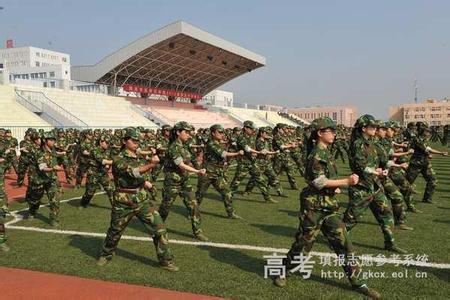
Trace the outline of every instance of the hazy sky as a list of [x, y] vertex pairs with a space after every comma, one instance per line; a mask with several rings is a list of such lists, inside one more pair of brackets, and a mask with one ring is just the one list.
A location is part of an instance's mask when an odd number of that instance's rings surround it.
[[318, 105], [353, 104], [363, 113], [372, 113], [379, 117], [386, 117], [389, 105], [413, 101], [414, 78], [418, 79], [419, 99], [431, 97], [442, 98], [450, 95], [450, 1], [380, 0], [336, 1], [249, 1], [245, 0], [171, 1], [102, 1], [0, 0], [0, 42], [4, 45], [6, 38], [14, 38], [16, 46], [35, 46], [70, 53], [73, 65], [96, 63], [99, 59], [138, 38], [177, 20], [185, 21], [264, 56], [268, 59], [266, 66], [232, 81], [221, 88], [235, 93], [235, 101], [258, 104], [272, 103], [295, 107]]

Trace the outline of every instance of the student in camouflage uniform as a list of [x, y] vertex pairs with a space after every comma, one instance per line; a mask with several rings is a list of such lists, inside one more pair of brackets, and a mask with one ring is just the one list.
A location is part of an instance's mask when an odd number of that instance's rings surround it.
[[5, 189], [5, 181], [4, 177], [6, 162], [6, 158], [10, 150], [7, 145], [0, 139], [0, 249], [3, 251], [9, 251], [9, 247], [6, 242], [7, 241], [6, 230], [4, 224], [5, 219], [7, 214], [9, 213], [7, 195]]
[[267, 181], [264, 177], [261, 169], [257, 162], [256, 158], [257, 154], [266, 155], [265, 153], [255, 150], [256, 137], [255, 132], [257, 129], [252, 121], [245, 121], [243, 131], [237, 141], [237, 149], [244, 151], [244, 156], [242, 156], [242, 160], [238, 163], [234, 177], [231, 183], [230, 188], [234, 194], [237, 190], [240, 182], [250, 173], [250, 179], [260, 190], [266, 202], [276, 203], [276, 201], [272, 199], [268, 191]]
[[166, 153], [168, 146], [171, 129], [172, 129], [170, 125], [163, 125], [161, 129], [161, 131], [160, 136], [157, 137], [156, 144], [156, 152], [160, 159], [160, 163], [156, 166], [154, 170], [152, 170], [152, 174], [153, 182], [156, 182], [157, 179], [161, 171], [162, 171], [166, 161]]
[[276, 174], [279, 175], [283, 171], [285, 171], [290, 185], [292, 190], [299, 190], [294, 176], [294, 165], [292, 160], [290, 156], [291, 151], [298, 146], [295, 142], [290, 142], [287, 138], [287, 130], [285, 131], [286, 124], [278, 123], [273, 131], [273, 147], [274, 151], [278, 151], [281, 153], [274, 157], [273, 166]]
[[436, 174], [432, 167], [430, 157], [433, 154], [438, 154], [443, 156], [447, 156], [448, 152], [437, 151], [430, 147], [429, 141], [431, 136], [431, 131], [427, 124], [418, 121], [417, 131], [419, 136], [413, 137], [410, 146], [414, 151], [410, 163], [406, 172], [406, 177], [412, 185], [420, 172], [427, 182], [422, 202], [427, 203], [432, 203], [432, 199], [437, 183]]
[[32, 143], [30, 139], [30, 135], [33, 131], [30, 127], [26, 132], [23, 140], [19, 142], [20, 154], [21, 152], [19, 159], [17, 173], [18, 171], [17, 178], [17, 186], [21, 187], [23, 185], [26, 173], [30, 162], [29, 155], [29, 151], [27, 150]]
[[156, 156], [149, 157], [144, 165], [136, 152], [139, 146], [139, 135], [136, 129], [128, 128], [125, 133], [123, 138], [124, 148], [114, 160], [112, 167], [115, 185], [115, 189], [113, 197], [111, 217], [111, 222], [103, 246], [100, 257], [96, 263], [100, 266], [107, 264], [111, 259], [116, 250], [121, 237], [127, 226], [133, 217], [137, 217], [144, 225], [153, 239], [158, 259], [162, 268], [171, 271], [178, 271], [178, 267], [173, 262], [173, 258], [168, 244], [169, 242], [166, 228], [162, 219], [156, 208], [149, 200], [148, 189], [151, 189], [152, 184], [144, 179], [142, 175], [149, 171], [159, 162], [159, 158]]
[[111, 158], [111, 154], [109, 150], [109, 138], [105, 135], [101, 135], [97, 142], [97, 145], [90, 150], [89, 154], [90, 158], [88, 161], [86, 190], [80, 201], [80, 208], [86, 208], [89, 204], [95, 193], [99, 185], [103, 188], [112, 205], [113, 199], [113, 186], [108, 174], [108, 172], [113, 162]]
[[229, 185], [225, 176], [225, 170], [228, 158], [239, 156], [241, 156], [245, 153], [241, 150], [238, 152], [229, 152], [224, 149], [224, 144], [221, 142], [225, 139], [224, 128], [220, 125], [217, 124], [210, 127], [210, 133], [211, 137], [206, 145], [204, 157], [204, 163], [206, 170], [205, 176], [199, 176], [196, 194], [196, 197], [199, 207], [206, 192], [211, 184], [221, 196], [222, 200], [224, 203], [226, 212], [229, 218], [236, 219], [241, 219], [238, 215], [234, 213], [232, 202], [232, 194], [229, 188]]
[[[299, 214], [300, 224], [293, 243], [284, 261], [287, 271], [287, 275], [292, 275], [289, 271], [293, 269], [293, 261], [303, 252], [308, 255], [311, 250], [317, 235], [321, 231], [337, 255], [344, 257], [343, 269], [354, 289], [358, 292], [371, 298], [381, 298], [380, 294], [376, 291], [369, 288], [365, 282], [359, 278], [359, 266], [349, 262], [349, 256], [355, 253], [345, 227], [338, 212], [340, 206], [335, 195], [340, 193], [340, 187], [357, 185], [359, 179], [359, 175], [353, 174], [346, 178], [336, 179], [336, 169], [333, 156], [329, 149], [335, 137], [336, 124], [329, 117], [316, 119], [311, 123], [312, 133], [308, 145], [308, 156], [305, 171], [305, 178], [308, 185], [302, 191], [300, 195], [300, 210]], [[283, 288], [286, 284], [286, 277], [276, 277], [274, 281], [275, 285]]]
[[88, 129], [81, 134], [83, 135], [81, 145], [79, 146], [78, 153], [78, 165], [76, 173], [76, 187], [79, 188], [81, 187], [82, 180], [84, 176], [86, 173], [88, 165], [88, 161], [87, 161], [89, 157], [88, 153], [92, 146], [93, 140], [93, 135], [92, 130]]
[[369, 115], [362, 115], [356, 122], [352, 133], [350, 145], [350, 167], [352, 171], [358, 175], [360, 180], [357, 185], [349, 186], [349, 195], [350, 199], [348, 207], [344, 214], [344, 220], [348, 232], [357, 225], [358, 220], [367, 209], [370, 208], [376, 219], [383, 233], [385, 242], [385, 249], [402, 254], [406, 253], [404, 250], [394, 245], [394, 221], [392, 212], [387, 199], [384, 193], [384, 189], [380, 178], [387, 176], [387, 171], [379, 167], [378, 153], [374, 144], [374, 137], [376, 133], [377, 123], [373, 116]]
[[189, 173], [195, 173], [201, 176], [205, 175], [206, 169], [195, 169], [190, 161], [191, 155], [189, 151], [185, 148], [184, 144], [190, 137], [190, 131], [192, 128], [187, 122], [177, 122], [171, 130], [169, 144], [165, 154], [165, 162], [164, 169], [165, 177], [162, 192], [162, 202], [159, 211], [164, 222], [169, 214], [171, 206], [178, 196], [182, 198], [189, 214], [193, 232], [195, 237], [202, 241], [210, 241], [203, 233], [201, 226], [201, 217], [199, 208], [192, 185], [189, 181]]
[[[56, 138], [53, 132], [46, 132], [44, 135], [44, 143], [39, 151], [34, 150], [32, 155], [29, 173], [29, 185], [27, 190], [26, 197], [29, 207], [28, 218], [34, 218], [39, 208], [44, 193], [46, 193], [49, 201], [50, 211], [50, 224], [53, 226], [59, 226], [59, 213], [60, 209], [59, 202], [62, 191], [59, 185], [56, 172], [64, 170], [57, 163], [57, 155], [63, 155], [66, 153], [57, 153], [54, 147]], [[35, 143], [40, 140], [35, 135], [33, 139]]]
[[[391, 159], [395, 160], [396, 164], [391, 166], [389, 169], [389, 177], [399, 189], [403, 196], [406, 205], [407, 211], [417, 213], [423, 213], [415, 207], [414, 202], [413, 195], [414, 191], [412, 186], [406, 178], [406, 170], [408, 166], [409, 159], [408, 156], [415, 152], [412, 148], [405, 152], [404, 152], [402, 148], [396, 148], [395, 145], [398, 144], [394, 141], [395, 139], [396, 132], [399, 127], [395, 122], [391, 121], [386, 123], [386, 138], [389, 144], [393, 146], [392, 154], [390, 155]], [[395, 150], [399, 149], [403, 151]]]
[[18, 142], [16, 138], [12, 137], [11, 129], [7, 129], [6, 131], [5, 129], [5, 133], [3, 141], [10, 150], [6, 156], [6, 160], [5, 171], [9, 171], [12, 167], [16, 173], [17, 175], [18, 171], [18, 163], [16, 154], [15, 150], [18, 146]]
[[286, 126], [284, 130], [287, 130], [287, 140], [291, 143], [296, 145], [296, 147], [292, 148], [290, 152], [290, 155], [297, 168], [297, 170], [302, 177], [303, 177], [304, 171], [304, 156], [302, 152], [302, 145], [303, 141], [302, 140], [303, 136], [298, 136], [296, 131], [294, 127], [288, 126]]
[[[391, 201], [394, 219], [394, 223], [397, 228], [403, 230], [413, 230], [413, 228], [406, 225], [406, 216], [405, 209], [403, 205], [404, 199], [403, 195], [399, 189], [389, 176], [383, 176], [380, 180], [383, 186], [386, 197]], [[394, 151], [391, 140], [385, 137], [388, 125], [384, 122], [378, 120], [378, 127], [374, 144], [377, 150], [379, 161], [379, 167], [388, 171], [394, 167], [403, 167], [395, 162], [393, 157]]]
[[[274, 187], [276, 191], [279, 196], [284, 196], [282, 187], [277, 175], [273, 168], [273, 156], [278, 154], [280, 151], [272, 151], [272, 140], [270, 136], [272, 128], [268, 126], [266, 127], [262, 127], [259, 129], [257, 138], [255, 144], [255, 149], [262, 154], [258, 154], [256, 158], [256, 162], [262, 173], [267, 177], [268, 181], [268, 185]], [[252, 190], [256, 185], [256, 182], [251, 178], [248, 182], [244, 194], [250, 194]]]
[[65, 134], [64, 130], [60, 128], [60, 129], [57, 130], [57, 138], [55, 146], [55, 149], [60, 152], [64, 152], [67, 154], [63, 156], [58, 156], [58, 165], [60, 165], [63, 167], [67, 183], [71, 184], [72, 182], [72, 178], [70, 172], [71, 172], [69, 160], [69, 154], [70, 156], [69, 149], [70, 143], [68, 139]]

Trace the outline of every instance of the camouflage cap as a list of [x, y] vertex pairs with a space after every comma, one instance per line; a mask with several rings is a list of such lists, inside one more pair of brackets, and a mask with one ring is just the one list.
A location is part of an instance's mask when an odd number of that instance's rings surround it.
[[33, 141], [37, 140], [37, 139], [41, 138], [40, 134], [36, 131], [35, 132], [31, 132], [29, 136], [30, 136], [30, 140]]
[[128, 139], [139, 140], [140, 138], [138, 130], [134, 129], [136, 128], [128, 127], [130, 128], [126, 128], [124, 133], [123, 135], [123, 139]]
[[190, 131], [192, 128], [192, 126], [187, 123], [188, 122], [182, 121], [177, 123], [173, 126], [173, 129], [178, 131], [179, 130], [183, 130]]
[[376, 120], [377, 126], [379, 128], [388, 128], [387, 126], [387, 122], [385, 122], [381, 120]]
[[5, 133], [11, 133], [11, 130], [9, 129], [7, 129], [6, 128]]
[[161, 128], [162, 131], [167, 130], [165, 131], [169, 131], [173, 128], [169, 125], [163, 125]]
[[239, 127], [234, 127], [233, 130], [233, 132], [237, 132], [241, 130], [241, 128]]
[[385, 122], [385, 127], [387, 128], [396, 129], [400, 127], [398, 123], [395, 121], [389, 121]]
[[310, 125], [311, 129], [311, 130], [316, 131], [329, 128], [336, 130], [337, 126], [336, 124], [331, 118], [327, 117], [322, 117], [313, 120]]
[[355, 127], [360, 128], [366, 127], [369, 126], [377, 127], [378, 125], [375, 119], [372, 115], [366, 114], [358, 118], [355, 124]]
[[244, 120], [243, 127], [246, 127], [252, 129], [257, 129], [255, 125], [252, 121], [248, 120], [246, 120], [245, 122]]
[[108, 135], [104, 134], [102, 134], [101, 136], [100, 134], [99, 141], [104, 141], [109, 142], [110, 138]]
[[222, 125], [218, 124], [214, 124], [216, 125], [212, 125], [210, 128], [211, 133], [212, 132], [214, 131], [218, 131], [223, 133], [225, 130]]
[[45, 132], [43, 136], [44, 139], [51, 139], [56, 140], [56, 137], [53, 131], [47, 131], [49, 132]]
[[417, 129], [420, 132], [431, 131], [431, 129], [426, 122], [418, 122], [416, 123]]
[[270, 126], [266, 126], [264, 127], [260, 127], [259, 130], [260, 133], [270, 133], [272, 132], [272, 128]]

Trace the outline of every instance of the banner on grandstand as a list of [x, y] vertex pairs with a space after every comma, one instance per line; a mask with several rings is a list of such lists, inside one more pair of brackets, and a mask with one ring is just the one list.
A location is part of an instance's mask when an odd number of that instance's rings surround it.
[[195, 99], [202, 99], [202, 95], [198, 94], [199, 93], [186, 92], [182, 92], [174, 90], [163, 89], [159, 88], [149, 87], [138, 86], [129, 84], [126, 84], [121, 87], [127, 92], [133, 92], [142, 93], [153, 94], [169, 96], [184, 98]]

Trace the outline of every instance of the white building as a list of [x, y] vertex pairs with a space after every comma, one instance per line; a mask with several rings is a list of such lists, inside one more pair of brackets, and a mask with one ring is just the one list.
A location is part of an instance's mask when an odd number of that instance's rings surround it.
[[60, 87], [63, 80], [70, 80], [70, 55], [68, 54], [58, 52], [34, 47], [19, 47], [17, 48], [8, 48], [0, 49], [0, 63], [9, 73], [9, 77], [11, 82], [33, 85], [38, 85], [46, 87]]
[[233, 94], [234, 93], [225, 91], [219, 90], [214, 90], [204, 96], [202, 100], [204, 103], [219, 106], [224, 106], [233, 107]]

